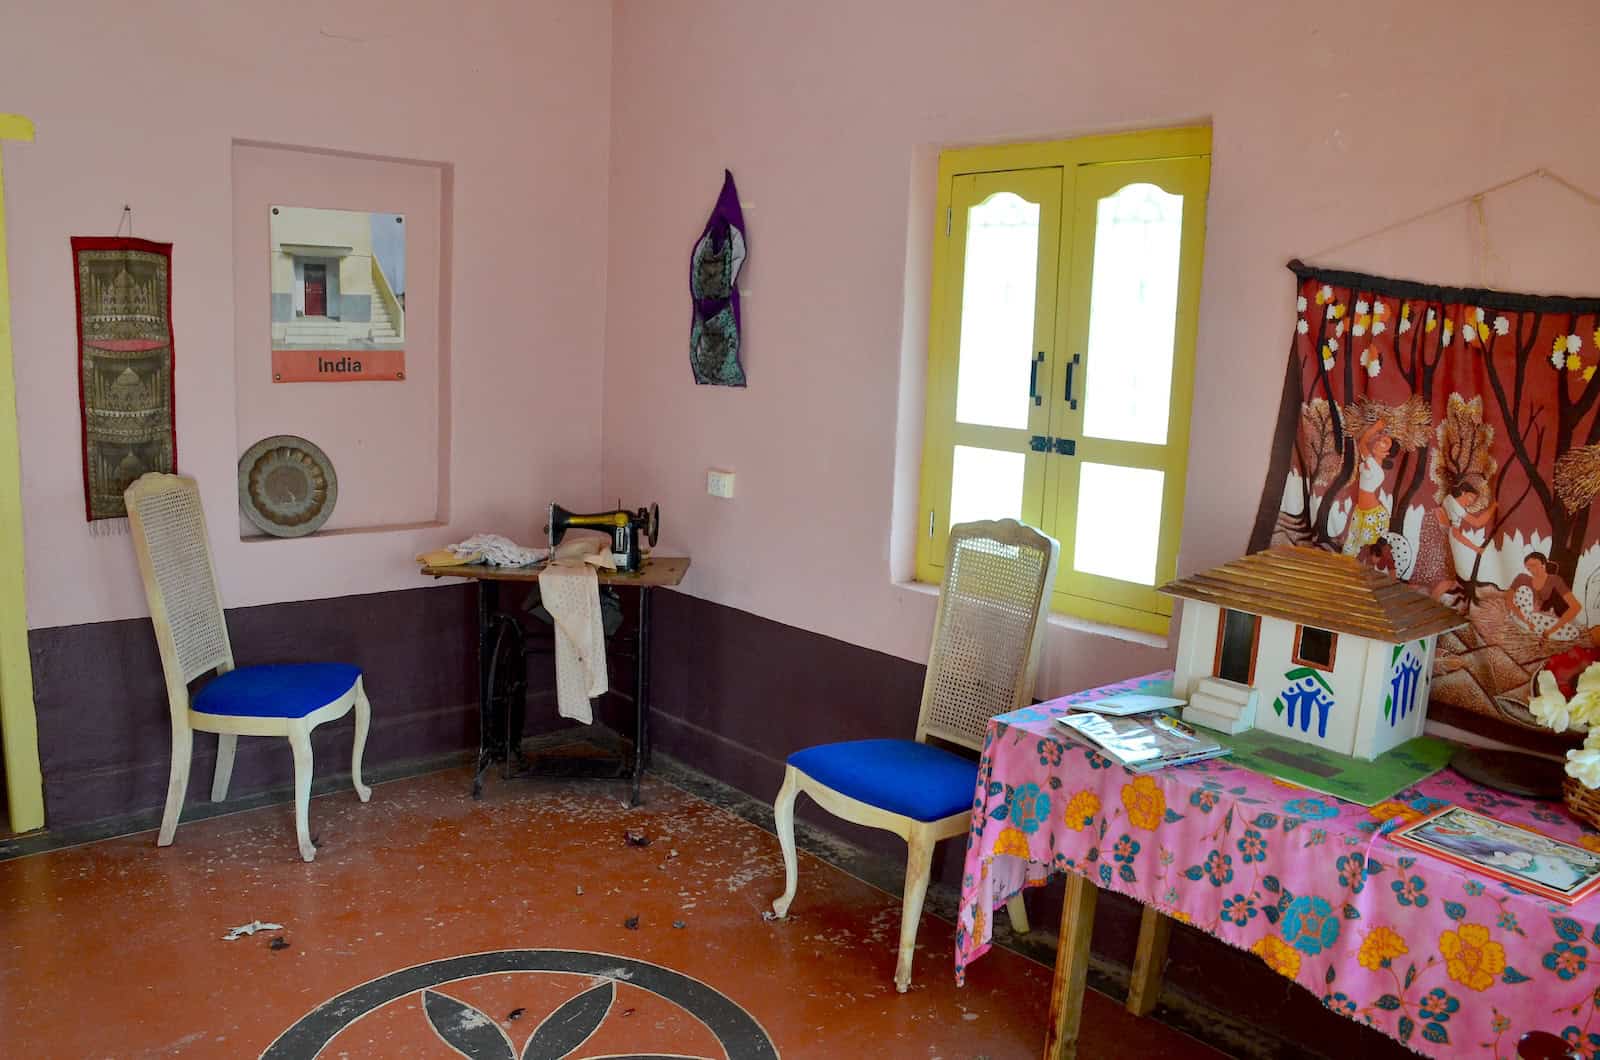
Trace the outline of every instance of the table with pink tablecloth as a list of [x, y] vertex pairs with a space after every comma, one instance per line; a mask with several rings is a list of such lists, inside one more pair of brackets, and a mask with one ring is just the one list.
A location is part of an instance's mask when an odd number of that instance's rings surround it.
[[1042, 884], [1052, 872], [1073, 871], [1262, 958], [1270, 967], [1317, 994], [1326, 1006], [1431, 1056], [1512, 1058], [1521, 1033], [1540, 1029], [1566, 1037], [1586, 1059], [1600, 1052], [1600, 894], [1570, 907], [1561, 905], [1392, 843], [1379, 829], [1395, 817], [1411, 820], [1451, 802], [1597, 850], [1600, 837], [1574, 823], [1561, 804], [1511, 797], [1471, 783], [1448, 769], [1371, 808], [1338, 800], [1216, 760], [1137, 776], [1078, 742], [1052, 721], [1070, 706], [1122, 691], [1165, 691], [1171, 676], [1163, 672], [1110, 685], [996, 717], [989, 727], [978, 776], [956, 937], [956, 977], [990, 947], [993, 911], [1024, 887]]

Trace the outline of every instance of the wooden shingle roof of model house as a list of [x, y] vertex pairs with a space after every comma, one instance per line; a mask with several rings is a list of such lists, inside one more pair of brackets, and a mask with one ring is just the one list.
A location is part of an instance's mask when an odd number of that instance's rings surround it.
[[1278, 546], [1169, 583], [1160, 590], [1168, 595], [1210, 603], [1223, 608], [1315, 626], [1326, 630], [1395, 643], [1435, 635], [1468, 624], [1461, 614], [1353, 557], [1309, 547]]

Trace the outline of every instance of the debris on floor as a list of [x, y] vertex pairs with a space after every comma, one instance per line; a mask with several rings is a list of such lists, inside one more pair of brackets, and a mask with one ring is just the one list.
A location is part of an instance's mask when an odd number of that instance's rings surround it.
[[508, 1014], [507, 1019], [508, 1022], [515, 1021], [525, 1014], [526, 1009], [523, 1007], [517, 1007]]
[[277, 951], [289, 948], [290, 945], [283, 936], [276, 936], [270, 941], [269, 948], [273, 951]]
[[582, 885], [576, 885], [576, 896], [583, 896], [585, 892]]
[[682, 920], [675, 920], [672, 925], [674, 929], [683, 929], [686, 927], [686, 923]]
[[773, 911], [771, 909], [762, 911], [761, 915], [762, 921], [774, 921], [778, 919], [777, 914]]
[[627, 845], [631, 847], [645, 847], [651, 844], [651, 838], [645, 833], [629, 829], [625, 833], [625, 840]]
[[639, 915], [631, 915], [626, 918], [624, 922], [624, 927], [628, 930], [638, 930], [640, 921]]
[[243, 937], [250, 936], [259, 931], [282, 930], [284, 925], [253, 920], [252, 922], [232, 928], [221, 938], [225, 941], [233, 941]]

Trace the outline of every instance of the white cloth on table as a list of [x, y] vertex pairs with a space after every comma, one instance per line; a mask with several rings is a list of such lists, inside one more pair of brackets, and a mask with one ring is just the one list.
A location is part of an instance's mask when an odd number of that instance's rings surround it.
[[554, 551], [550, 562], [540, 574], [539, 587], [543, 605], [552, 617], [555, 626], [557, 703], [559, 715], [591, 725], [593, 720], [591, 698], [604, 694], [608, 688], [607, 665], [596, 567], [614, 568], [609, 539], [585, 534], [565, 542]]
[[477, 534], [460, 543], [448, 546], [449, 550], [462, 558], [477, 556], [479, 561], [494, 566], [516, 567], [527, 566], [544, 558], [548, 550], [520, 546], [508, 538], [495, 534]]

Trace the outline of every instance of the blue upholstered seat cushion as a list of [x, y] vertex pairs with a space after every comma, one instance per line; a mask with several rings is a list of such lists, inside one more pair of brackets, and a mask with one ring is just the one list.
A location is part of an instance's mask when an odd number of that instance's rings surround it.
[[972, 809], [978, 763], [948, 751], [912, 740], [876, 739], [818, 745], [792, 754], [787, 763], [825, 786], [864, 803], [920, 821], [933, 821]]
[[192, 707], [195, 711], [215, 715], [282, 718], [300, 718], [346, 695], [361, 675], [361, 670], [353, 665], [338, 663], [307, 663], [303, 664], [275, 664], [243, 667], [222, 674], [204, 686], [193, 698]]

